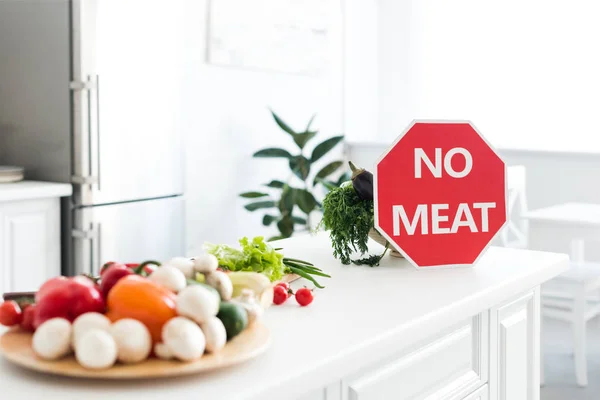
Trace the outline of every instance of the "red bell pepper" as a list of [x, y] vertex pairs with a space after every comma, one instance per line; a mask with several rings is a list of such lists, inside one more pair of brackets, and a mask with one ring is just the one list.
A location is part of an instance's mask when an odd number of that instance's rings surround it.
[[58, 317], [66, 319], [72, 322], [80, 315], [89, 312], [96, 312], [103, 313], [105, 310], [105, 301], [99, 287], [89, 278], [82, 276], [77, 276], [69, 278], [61, 277], [51, 279], [42, 285], [40, 289], [36, 294], [36, 302], [33, 325], [36, 330], [43, 323], [49, 319]]

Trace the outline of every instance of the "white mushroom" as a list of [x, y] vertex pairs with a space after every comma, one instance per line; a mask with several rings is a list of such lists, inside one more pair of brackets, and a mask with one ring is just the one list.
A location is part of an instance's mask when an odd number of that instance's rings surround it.
[[242, 306], [246, 310], [248, 317], [248, 324], [251, 325], [262, 317], [264, 310], [260, 303], [257, 302], [253, 291], [249, 289], [242, 289], [240, 296], [232, 300], [234, 302]]
[[197, 256], [192, 259], [194, 263], [194, 270], [204, 274], [208, 274], [217, 270], [218, 266], [218, 259], [214, 255], [210, 254], [202, 254], [204, 255]]
[[185, 288], [187, 284], [185, 275], [177, 268], [173, 266], [169, 265], [163, 265], [157, 269], [147, 278], [150, 280], [165, 287], [170, 290], [176, 293]]
[[219, 300], [215, 294], [210, 292], [210, 290], [200, 285], [190, 285], [181, 291], [177, 297], [176, 304], [176, 311], [181, 316], [187, 317], [200, 324], [206, 321], [210, 318], [216, 316], [219, 310]]
[[194, 261], [188, 258], [182, 257], [175, 257], [165, 263], [165, 264], [173, 266], [179, 269], [184, 275], [188, 279], [192, 279], [194, 276]]
[[157, 357], [164, 360], [170, 360], [174, 358], [174, 357], [169, 348], [163, 343], [156, 343], [154, 347], [154, 352]]
[[117, 345], [118, 361], [125, 363], [137, 363], [147, 359], [152, 349], [152, 340], [151, 335], [146, 326], [138, 320], [126, 318], [113, 323], [110, 332]]
[[55, 360], [67, 355], [71, 349], [72, 324], [67, 320], [62, 318], [52, 318], [41, 324], [33, 335], [32, 346], [35, 354], [44, 359], [49, 360]]
[[227, 273], [220, 271], [215, 271], [205, 275], [207, 284], [216, 289], [219, 293], [221, 300], [226, 301], [230, 300], [232, 296], [233, 290], [233, 286], [231, 281]]
[[170, 320], [163, 326], [162, 335], [163, 342], [168, 348], [171, 354], [176, 358], [182, 361], [192, 361], [200, 358], [204, 352], [206, 343], [204, 334], [198, 325], [187, 318], [181, 317], [175, 317]]
[[81, 315], [75, 319], [72, 326], [73, 330], [72, 341], [73, 348], [76, 348], [76, 344], [79, 339], [88, 331], [92, 329], [99, 329], [104, 331], [109, 332], [111, 326], [111, 322], [105, 315], [95, 312], [89, 312]]
[[78, 341], [75, 351], [75, 356], [79, 364], [84, 367], [90, 369], [104, 369], [109, 368], [115, 364], [118, 355], [116, 342], [110, 334], [105, 331], [98, 329], [92, 329], [84, 333]]
[[205, 336], [206, 342], [206, 352], [212, 353], [217, 352], [225, 346], [227, 340], [227, 336], [225, 327], [220, 319], [216, 317], [212, 317], [202, 324], [200, 326]]

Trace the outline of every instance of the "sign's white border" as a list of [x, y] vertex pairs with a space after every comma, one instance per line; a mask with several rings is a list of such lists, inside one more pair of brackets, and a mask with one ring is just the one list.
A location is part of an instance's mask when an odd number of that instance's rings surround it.
[[[490, 245], [499, 235], [506, 225], [508, 221], [509, 213], [507, 201], [507, 193], [508, 189], [507, 178], [507, 169], [506, 164], [498, 152], [470, 120], [438, 120], [414, 119], [407, 127], [378, 159], [375, 165], [375, 171], [373, 171], [374, 179], [374, 223], [375, 227], [397, 251], [403, 255], [417, 270], [444, 269], [466, 267], [471, 267], [477, 264], [477, 263]], [[396, 145], [408, 132], [417, 123], [437, 123], [441, 124], [454, 123], [469, 124], [492, 150], [502, 162], [504, 167], [504, 182], [505, 190], [504, 194], [505, 210], [505, 220], [503, 224], [480, 252], [475, 261], [471, 264], [444, 264], [436, 266], [419, 267], [415, 262], [402, 248], [395, 243], [389, 235], [379, 227], [377, 182], [378, 178], [378, 165]]]

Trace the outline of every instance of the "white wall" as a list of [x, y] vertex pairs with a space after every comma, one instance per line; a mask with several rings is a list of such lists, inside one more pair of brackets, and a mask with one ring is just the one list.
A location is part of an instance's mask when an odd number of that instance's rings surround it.
[[[600, 55], [596, 50], [600, 33], [600, 3], [593, 0], [556, 1], [538, 0], [507, 0], [500, 2], [473, 0], [367, 0], [364, 4], [376, 3], [377, 11], [367, 10], [363, 37], [374, 39], [370, 45], [360, 44], [364, 49], [376, 49], [375, 54], [367, 54], [369, 62], [379, 63], [369, 68], [378, 72], [364, 75], [360, 83], [349, 82], [350, 86], [377, 88], [376, 94], [363, 90], [364, 97], [352, 100], [368, 111], [373, 103], [379, 107], [376, 116], [371, 112], [347, 115], [347, 120], [359, 125], [370, 125], [370, 134], [363, 132], [352, 137], [353, 140], [392, 140], [413, 118], [464, 119], [472, 120], [496, 147], [523, 149], [588, 152], [600, 152], [600, 124], [596, 116], [600, 103]], [[361, 109], [356, 103], [353, 109]]]
[[243, 209], [244, 202], [236, 196], [243, 191], [260, 189], [259, 185], [274, 179], [285, 179], [289, 170], [286, 160], [252, 159], [251, 154], [264, 147], [282, 147], [295, 152], [295, 146], [288, 135], [279, 130], [271, 118], [268, 107], [272, 108], [293, 127], [303, 128], [313, 113], [318, 114], [313, 125], [322, 131], [316, 142], [341, 133], [341, 47], [339, 19], [333, 21], [337, 29], [332, 45], [332, 68], [330, 74], [321, 79], [281, 73], [254, 71], [208, 65], [206, 61], [207, 1], [186, 0], [186, 38], [187, 61], [185, 103], [182, 111], [187, 153], [186, 188], [187, 210], [187, 253], [192, 254], [199, 252], [203, 241], [235, 243], [240, 236], [271, 235], [276, 232], [262, 227], [262, 213], [250, 213]]

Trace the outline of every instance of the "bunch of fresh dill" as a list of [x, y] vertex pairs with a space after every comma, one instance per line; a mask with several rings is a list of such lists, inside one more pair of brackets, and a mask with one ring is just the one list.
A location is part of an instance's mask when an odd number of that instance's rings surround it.
[[373, 256], [358, 260], [351, 260], [352, 252], [358, 252], [362, 255], [368, 251], [368, 235], [374, 224], [374, 206], [372, 201], [361, 199], [351, 184], [345, 184], [330, 191], [323, 201], [323, 217], [321, 224], [329, 231], [335, 257], [345, 264], [352, 262], [356, 264], [378, 265], [382, 256]]

